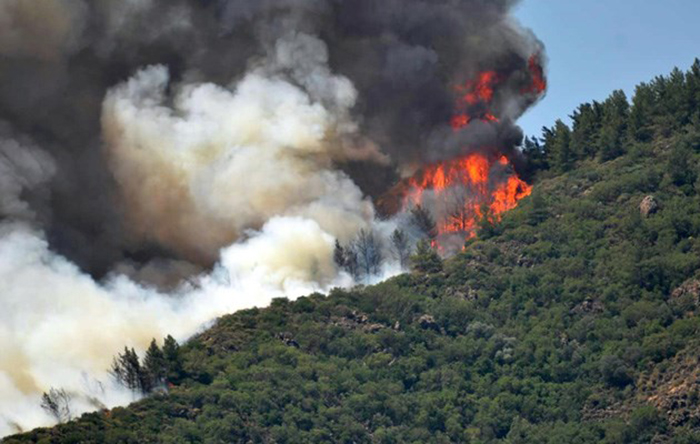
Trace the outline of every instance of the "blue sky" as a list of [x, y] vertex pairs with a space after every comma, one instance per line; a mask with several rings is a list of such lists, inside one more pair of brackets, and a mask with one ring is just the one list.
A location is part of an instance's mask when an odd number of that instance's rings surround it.
[[615, 89], [622, 89], [631, 97], [635, 85], [661, 74], [667, 74], [675, 65], [686, 71], [696, 57], [700, 57], [700, 0], [523, 0], [514, 12], [523, 25], [531, 29], [545, 44], [549, 60], [548, 65], [549, 90], [545, 98], [520, 119], [519, 123], [528, 135], [540, 135], [542, 125], [551, 126], [557, 118], [566, 118], [578, 104], [593, 100], [603, 100]]

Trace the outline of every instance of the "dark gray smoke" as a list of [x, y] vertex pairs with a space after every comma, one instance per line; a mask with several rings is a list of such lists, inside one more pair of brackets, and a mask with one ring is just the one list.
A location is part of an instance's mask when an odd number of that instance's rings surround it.
[[[261, 62], [283, 41], [295, 41], [290, 36], [301, 34], [316, 37], [327, 45], [329, 70], [350, 80], [358, 94], [351, 118], [360, 128], [343, 139], [345, 157], [333, 159], [368, 194], [378, 194], [397, 179], [396, 171], [463, 153], [465, 147], [511, 150], [522, 136], [512, 123], [533, 100], [522, 97], [521, 90], [530, 79], [528, 58], [542, 51], [540, 43], [508, 14], [516, 2], [512, 0], [60, 0], [45, 3], [10, 0], [0, 3], [0, 119], [10, 123], [0, 131], [0, 154], [26, 147], [21, 159], [0, 162], [17, 164], [17, 181], [0, 180], [2, 218], [29, 217], [45, 231], [52, 248], [95, 275], [102, 275], [125, 258], [139, 263], [157, 257], [177, 259], [182, 253], [154, 240], [132, 235], [123, 215], [126, 210], [102, 146], [102, 105], [108, 90], [125, 81], [143, 66], [159, 64], [169, 67], [172, 86], [180, 82], [209, 82], [227, 86], [257, 66], [308, 91], [325, 87], [315, 82], [317, 65], [324, 62], [286, 47], [274, 66]], [[498, 71], [508, 82], [497, 92], [493, 107], [503, 122], [492, 126], [476, 124], [457, 135], [448, 124], [455, 111], [455, 88], [485, 69]], [[19, 206], [10, 204], [17, 193], [32, 195]], [[300, 45], [298, 51], [308, 51], [314, 45]], [[311, 96], [324, 97], [324, 91], [311, 91]], [[32, 142], [22, 142], [19, 133], [29, 136]], [[333, 103], [323, 103], [332, 112]]]

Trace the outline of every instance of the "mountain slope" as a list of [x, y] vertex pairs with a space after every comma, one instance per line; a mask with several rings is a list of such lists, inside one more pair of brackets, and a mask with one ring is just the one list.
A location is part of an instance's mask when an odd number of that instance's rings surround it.
[[484, 222], [478, 240], [468, 242], [463, 252], [445, 262], [442, 272], [406, 274], [372, 287], [333, 291], [329, 296], [314, 295], [294, 301], [276, 300], [269, 308], [249, 310], [226, 316], [180, 349], [183, 366], [168, 394], [155, 395], [125, 408], [88, 414], [68, 424], [7, 438], [4, 442], [139, 442], [185, 443], [194, 442], [373, 442], [476, 442], [543, 443], [700, 442], [700, 406], [695, 386], [698, 349], [700, 282], [695, 281], [700, 264], [700, 187], [696, 176], [700, 136], [696, 89], [687, 81], [679, 98], [690, 97], [685, 113], [669, 120], [665, 101], [675, 96], [667, 92], [642, 106], [639, 90], [631, 109], [624, 110], [619, 95], [605, 105], [589, 128], [576, 119], [572, 130], [562, 124], [545, 131], [543, 146], [525, 147], [537, 178], [533, 195], [495, 224]]

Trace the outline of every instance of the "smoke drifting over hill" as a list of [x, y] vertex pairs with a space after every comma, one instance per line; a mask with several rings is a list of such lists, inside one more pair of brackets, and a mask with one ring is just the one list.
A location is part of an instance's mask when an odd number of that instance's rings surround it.
[[[213, 317], [239, 308], [266, 304], [270, 299], [348, 283], [350, 277], [338, 273], [332, 259], [334, 240], [350, 241], [360, 229], [391, 230], [391, 222], [377, 222], [370, 196], [389, 189], [396, 174], [479, 149], [511, 153], [521, 136], [513, 122], [536, 98], [521, 92], [533, 75], [529, 62], [533, 54], [542, 54], [541, 44], [508, 15], [515, 1], [323, 0], [226, 1], [222, 0], [58, 0], [50, 2], [4, 1], [0, 7], [0, 301], [4, 308], [0, 313], [0, 435], [49, 421], [38, 407], [41, 393], [56, 385], [77, 394], [78, 411], [130, 401], [130, 395], [115, 389], [93, 394], [91, 378], [103, 378], [113, 353], [125, 344], [143, 347], [150, 338], [172, 333], [183, 339]], [[489, 104], [501, 121], [491, 126], [478, 122], [456, 134], [450, 125], [455, 103], [455, 88], [487, 68], [505, 79]]]

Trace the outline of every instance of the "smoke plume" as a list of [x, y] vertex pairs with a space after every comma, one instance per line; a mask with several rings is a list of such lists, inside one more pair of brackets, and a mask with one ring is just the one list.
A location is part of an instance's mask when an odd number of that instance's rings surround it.
[[[151, 339], [171, 334], [183, 340], [216, 317], [243, 307], [266, 305], [273, 297], [291, 297], [353, 282], [333, 264], [334, 242], [350, 242], [360, 230], [373, 230], [386, 238], [398, 221], [377, 221], [372, 199], [393, 186], [398, 176], [430, 162], [449, 159], [471, 150], [512, 151], [522, 136], [514, 122], [537, 98], [522, 92], [532, 80], [532, 56], [543, 58], [542, 45], [510, 16], [513, 0], [345, 0], [171, 0], [74, 0], [36, 1], [10, 0], [0, 3], [0, 304], [0, 436], [51, 422], [39, 406], [41, 394], [53, 387], [64, 388], [74, 395], [76, 413], [130, 402], [134, 395], [112, 385], [105, 374], [113, 355], [126, 345], [142, 350]], [[501, 118], [497, 125], [474, 124], [457, 134], [449, 124], [455, 111], [455, 89], [488, 68], [501, 79], [489, 109]], [[388, 260], [377, 279], [398, 271], [398, 265]]]

